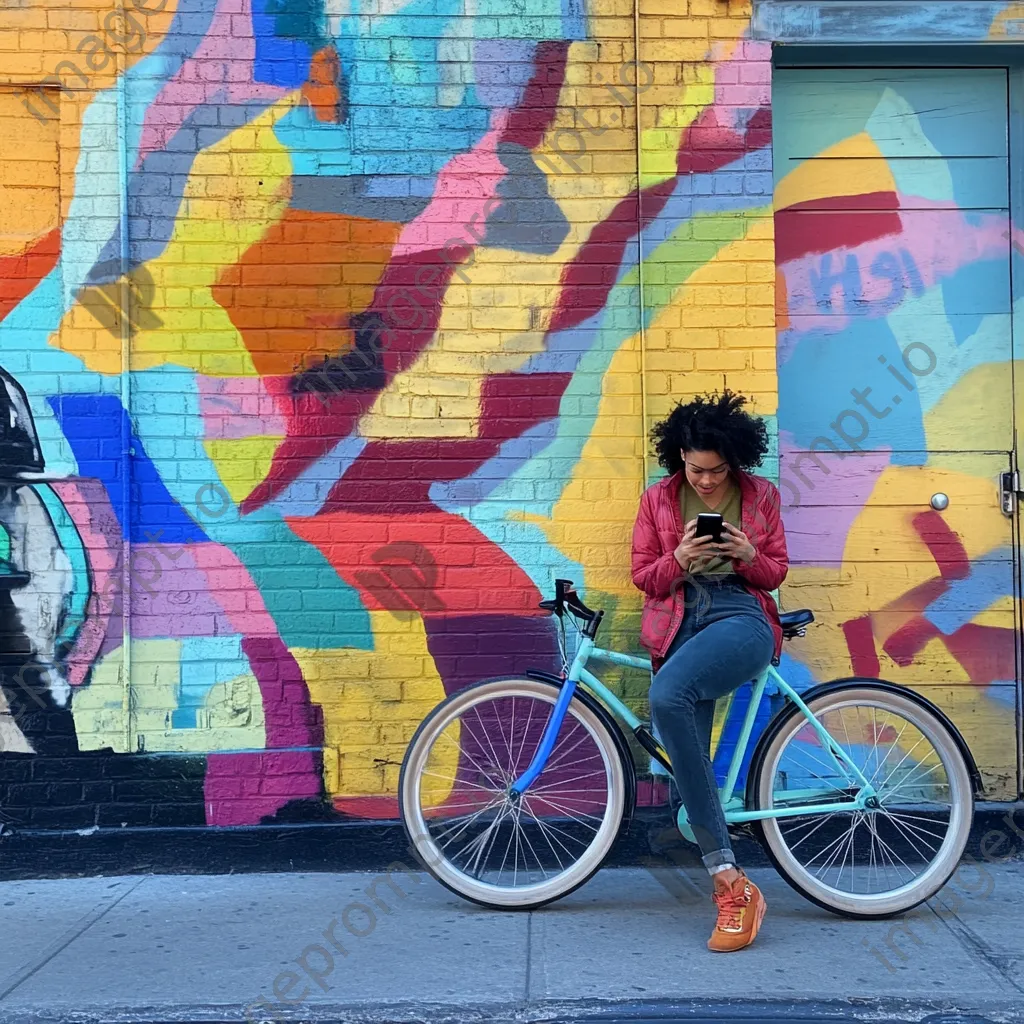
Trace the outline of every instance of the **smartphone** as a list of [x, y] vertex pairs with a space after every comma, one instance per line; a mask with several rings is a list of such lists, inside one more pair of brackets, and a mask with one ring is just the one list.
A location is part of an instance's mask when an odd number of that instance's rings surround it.
[[695, 534], [696, 537], [711, 536], [717, 544], [721, 541], [723, 525], [723, 516], [718, 513], [698, 513]]

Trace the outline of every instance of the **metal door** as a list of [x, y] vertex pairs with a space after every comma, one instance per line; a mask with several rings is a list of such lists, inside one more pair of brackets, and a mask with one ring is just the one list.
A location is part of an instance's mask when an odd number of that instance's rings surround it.
[[877, 675], [918, 688], [950, 714], [976, 756], [990, 799], [1011, 799], [1018, 790], [1014, 499], [1004, 513], [998, 484], [1014, 458], [1008, 78], [1006, 68], [777, 68], [773, 84], [781, 485], [793, 565], [783, 596], [784, 606], [811, 605], [822, 624], [787, 658], [790, 674], [807, 682], [851, 674]]

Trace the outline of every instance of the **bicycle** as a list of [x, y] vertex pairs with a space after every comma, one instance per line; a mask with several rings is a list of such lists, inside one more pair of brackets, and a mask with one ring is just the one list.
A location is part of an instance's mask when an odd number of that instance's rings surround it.
[[[604, 611], [588, 609], [568, 580], [556, 580], [556, 597], [539, 605], [560, 618], [563, 667], [561, 676], [539, 670], [512, 677], [483, 680], [448, 696], [420, 724], [407, 749], [399, 780], [399, 810], [410, 843], [421, 863], [447, 888], [470, 901], [495, 909], [534, 909], [561, 898], [585, 883], [600, 867], [636, 807], [636, 769], [623, 724], [643, 750], [671, 772], [668, 756], [644, 723], [586, 667], [591, 660], [650, 671], [650, 660], [594, 646]], [[800, 694], [779, 674], [775, 660], [756, 680], [721, 794], [727, 823], [751, 827], [785, 881], [812, 902], [842, 916], [877, 919], [902, 913], [936, 894], [955, 871], [968, 839], [980, 775], [962, 736], [938, 707], [916, 692], [880, 679], [852, 677], [817, 685]], [[742, 793], [736, 787], [760, 703], [771, 685], [786, 698], [758, 739]], [[780, 616], [785, 639], [803, 636], [815, 616], [803, 608]], [[579, 631], [579, 646], [570, 664], [564, 643], [566, 614]], [[684, 837], [694, 840], [682, 807], [676, 821]]]

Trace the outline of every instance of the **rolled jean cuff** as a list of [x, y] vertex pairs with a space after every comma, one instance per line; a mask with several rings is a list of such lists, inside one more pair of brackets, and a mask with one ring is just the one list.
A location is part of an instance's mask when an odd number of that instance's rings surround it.
[[736, 864], [735, 857], [731, 848], [722, 848], [724, 849], [715, 850], [703, 855], [701, 860], [709, 871], [726, 864]]

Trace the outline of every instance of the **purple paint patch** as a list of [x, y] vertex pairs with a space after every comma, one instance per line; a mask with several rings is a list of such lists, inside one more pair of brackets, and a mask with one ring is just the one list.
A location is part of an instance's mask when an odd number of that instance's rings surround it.
[[133, 545], [131, 560], [130, 587], [131, 631], [133, 639], [176, 638], [229, 635], [237, 632], [225, 611], [212, 597], [208, 573], [198, 566], [190, 545], [178, 547], [160, 544]]
[[253, 825], [273, 816], [285, 805], [296, 800], [323, 800], [321, 751], [306, 751], [275, 751], [232, 753], [217, 753], [208, 755], [204, 791], [207, 824], [212, 826]]
[[789, 557], [792, 563], [830, 565], [841, 564], [848, 534], [881, 475], [891, 462], [889, 451], [836, 454], [824, 449], [808, 454], [805, 449], [797, 449], [790, 433], [782, 430], [780, 439], [781, 469], [779, 484]]
[[535, 73], [534, 56], [537, 45], [533, 40], [516, 40], [495, 39], [474, 41], [473, 46], [473, 68], [475, 93], [480, 102], [492, 109], [512, 108], [518, 105], [525, 88]]
[[495, 676], [521, 674], [528, 669], [556, 670], [560, 663], [554, 619], [546, 616], [468, 615], [464, 616], [428, 616], [424, 618], [428, 647], [444, 685], [446, 694], [450, 694], [476, 681]]
[[207, 824], [220, 826], [254, 824], [274, 815], [290, 802], [298, 800], [323, 801], [322, 760], [323, 722], [321, 709], [311, 703], [307, 687], [298, 664], [279, 638], [244, 638], [242, 647], [260, 687], [264, 710], [267, 750], [262, 752], [217, 753], [208, 755], [204, 789]]
[[322, 746], [324, 734], [321, 708], [311, 703], [308, 689], [297, 662], [279, 638], [249, 637], [242, 640], [242, 647], [260, 687], [263, 703], [266, 728], [266, 743], [268, 748]]

